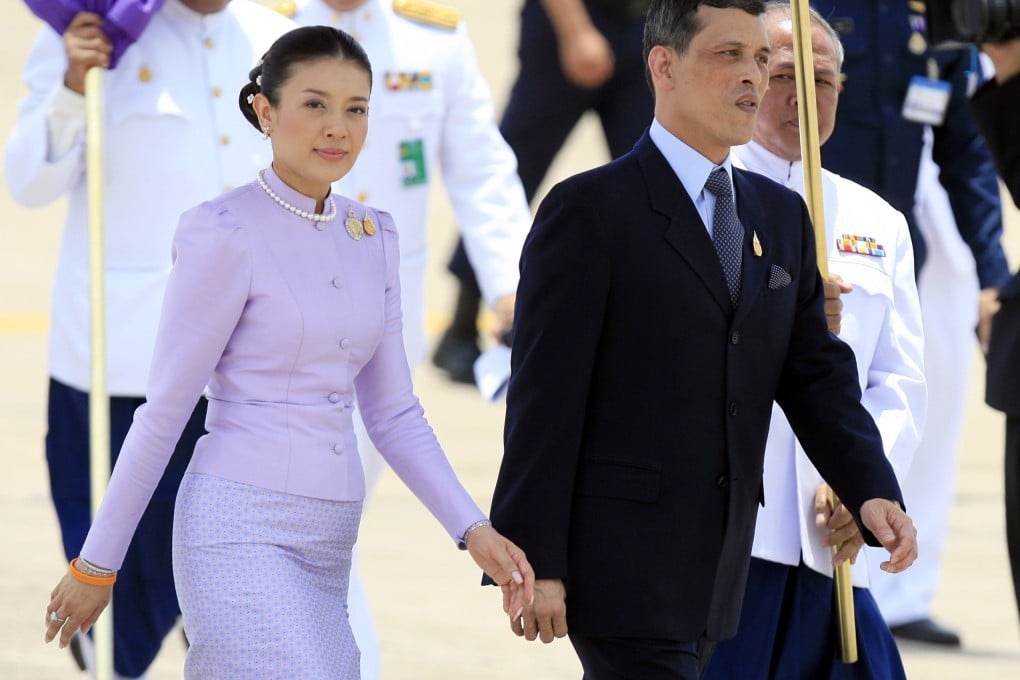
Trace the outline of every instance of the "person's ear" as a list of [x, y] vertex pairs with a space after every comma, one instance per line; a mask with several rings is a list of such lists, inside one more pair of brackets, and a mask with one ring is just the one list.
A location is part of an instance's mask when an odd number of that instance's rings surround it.
[[676, 52], [667, 46], [657, 45], [650, 50], [648, 57], [647, 64], [654, 85], [656, 90], [667, 90], [671, 89], [675, 86], [672, 71], [676, 58]]
[[253, 108], [260, 121], [260, 126], [263, 130], [272, 127], [274, 122], [274, 109], [268, 98], [261, 92], [254, 96], [252, 103]]

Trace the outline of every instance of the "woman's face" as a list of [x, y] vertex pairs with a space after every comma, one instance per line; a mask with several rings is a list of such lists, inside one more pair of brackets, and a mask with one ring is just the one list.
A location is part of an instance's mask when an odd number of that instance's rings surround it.
[[369, 74], [354, 61], [337, 58], [325, 58], [296, 64], [290, 77], [280, 88], [278, 106], [273, 107], [264, 95], [258, 95], [253, 104], [263, 126], [269, 126], [273, 153], [273, 167], [279, 177], [298, 192], [321, 200], [328, 192], [331, 184], [345, 175], [352, 167], [364, 144], [368, 129], [367, 115], [371, 84]]

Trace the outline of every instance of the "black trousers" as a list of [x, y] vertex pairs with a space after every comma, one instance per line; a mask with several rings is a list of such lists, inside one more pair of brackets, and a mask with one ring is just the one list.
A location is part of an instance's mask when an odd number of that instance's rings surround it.
[[1017, 601], [1018, 614], [1020, 611], [1020, 416], [1007, 416], [1006, 424], [1004, 477], [1005, 483], [1005, 520], [1008, 551], [1015, 596]]
[[[630, 16], [589, 1], [585, 4], [594, 24], [611, 45], [616, 58], [614, 76], [597, 89], [583, 89], [569, 82], [560, 67], [557, 40], [549, 19], [538, 0], [527, 0], [522, 8], [519, 50], [520, 69], [500, 124], [500, 131], [517, 157], [519, 174], [528, 200], [532, 200], [554, 159], [576, 125], [587, 111], [598, 114], [612, 158], [617, 158], [631, 150], [652, 120], [654, 103], [645, 78], [645, 67], [641, 52], [644, 16]], [[461, 239], [449, 264], [450, 271], [466, 285], [476, 280]]]
[[710, 659], [715, 643], [704, 638], [688, 642], [658, 639], [601, 637], [568, 634], [580, 661], [584, 672], [582, 680], [699, 680]]

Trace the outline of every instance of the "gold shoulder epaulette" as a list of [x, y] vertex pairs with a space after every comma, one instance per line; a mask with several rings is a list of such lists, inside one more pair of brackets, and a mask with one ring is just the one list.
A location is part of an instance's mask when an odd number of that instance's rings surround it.
[[394, 0], [393, 5], [394, 12], [408, 19], [451, 30], [456, 29], [461, 17], [461, 13], [458, 9], [427, 0]]
[[297, 6], [295, 0], [279, 0], [270, 4], [270, 8], [280, 14], [289, 18], [291, 18], [297, 13]]

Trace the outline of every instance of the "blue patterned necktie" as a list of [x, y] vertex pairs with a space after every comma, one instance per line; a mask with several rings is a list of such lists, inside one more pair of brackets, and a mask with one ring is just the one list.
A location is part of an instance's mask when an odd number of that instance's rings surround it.
[[712, 240], [724, 272], [733, 306], [737, 308], [740, 298], [742, 271], [742, 247], [744, 232], [737, 218], [730, 179], [724, 168], [716, 168], [709, 176], [705, 184], [705, 189], [711, 192], [715, 197], [712, 233]]

